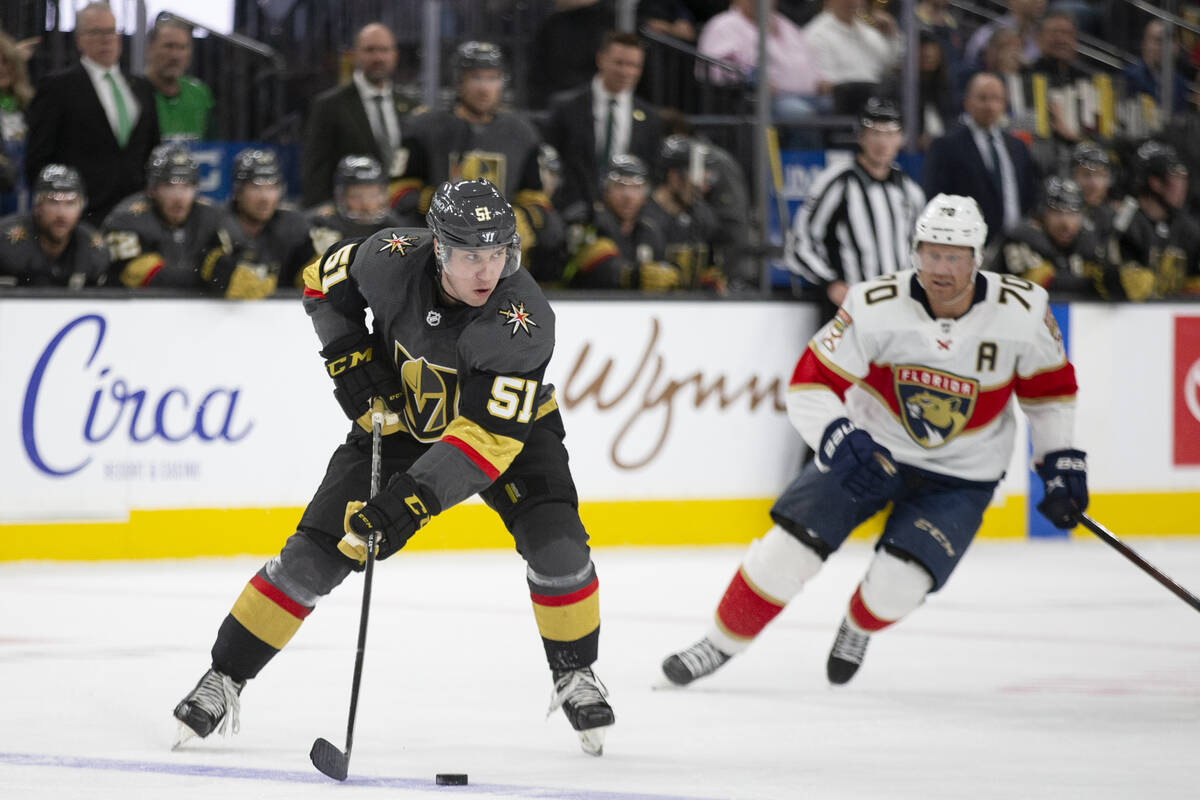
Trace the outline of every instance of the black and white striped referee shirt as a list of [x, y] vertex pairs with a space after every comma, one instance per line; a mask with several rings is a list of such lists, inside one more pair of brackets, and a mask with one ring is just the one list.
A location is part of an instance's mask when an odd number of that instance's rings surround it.
[[817, 175], [808, 198], [795, 214], [786, 255], [789, 269], [814, 285], [823, 286], [839, 280], [851, 284], [910, 268], [910, 246], [913, 227], [925, 204], [924, 194], [919, 185], [894, 165], [888, 178], [881, 181], [872, 177], [853, 159], [833, 165]]

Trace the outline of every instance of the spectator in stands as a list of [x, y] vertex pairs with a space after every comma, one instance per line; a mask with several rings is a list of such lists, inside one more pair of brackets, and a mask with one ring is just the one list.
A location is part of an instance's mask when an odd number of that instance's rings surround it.
[[405, 216], [397, 213], [390, 207], [387, 177], [378, 161], [369, 156], [351, 156], [344, 157], [339, 163], [334, 176], [334, 201], [314, 207], [306, 213], [310, 237], [316, 254], [323, 254], [335, 243], [344, 238], [369, 236], [383, 227], [421, 227], [425, 220], [414, 214]]
[[926, 31], [941, 47], [944, 62], [949, 75], [957, 77], [961, 64], [966, 41], [960, 22], [951, 8], [949, 0], [918, 0], [914, 8], [915, 17], [922, 31]]
[[964, 55], [964, 62], [968, 65], [980, 63], [982, 51], [996, 30], [1006, 28], [1015, 30], [1022, 40], [1022, 61], [1027, 64], [1036, 61], [1040, 56], [1038, 23], [1046, 10], [1046, 0], [1009, 0], [1008, 4], [1009, 12], [978, 28], [968, 41]]
[[40, 85], [28, 112], [29, 132], [25, 174], [31, 183], [47, 163], [67, 164], [78, 169], [89, 191], [84, 220], [97, 227], [119, 200], [142, 189], [145, 184], [145, 164], [160, 138], [153, 88], [146, 79], [124, 74], [117, 65], [122, 46], [114, 15], [106, 3], [89, 3], [76, 16], [75, 42], [81, 55], [80, 65], [46, 77]]
[[599, 50], [606, 32], [616, 28], [614, 0], [554, 0], [555, 11], [543, 21], [534, 38], [528, 84], [529, 107], [539, 109], [546, 108], [557, 95], [574, 89], [591, 78], [595, 70], [594, 56]]
[[28, 76], [26, 56], [11, 37], [0, 32], [0, 216], [15, 212], [18, 206], [18, 188], [24, 185], [22, 174], [27, 131], [26, 114], [33, 97], [33, 89]]
[[601, 168], [618, 155], [633, 154], [647, 164], [654, 164], [663, 135], [663, 122], [656, 108], [634, 97], [633, 91], [640, 77], [645, 55], [643, 44], [633, 33], [610, 32], [606, 34], [595, 57], [596, 73], [590, 82], [557, 99], [551, 108], [544, 139], [557, 149], [563, 161], [563, 181], [554, 200], [568, 223], [589, 218], [598, 199], [600, 183], [605, 174]]
[[681, 274], [676, 266], [665, 261], [665, 241], [662, 231], [642, 213], [650, 193], [649, 172], [645, 162], [633, 155], [619, 155], [613, 158], [604, 179], [602, 196], [603, 202], [591, 222], [574, 226], [571, 236], [570, 257], [563, 277], [565, 283], [574, 288], [633, 289], [655, 292], [678, 288]]
[[396, 43], [392, 32], [381, 23], [370, 23], [357, 32], [352, 53], [354, 69], [352, 81], [317, 95], [310, 110], [302, 162], [302, 203], [306, 209], [332, 199], [334, 172], [339, 161], [347, 155], [368, 155], [380, 162], [389, 178], [398, 178], [404, 171], [403, 154], [399, 147], [402, 140], [402, 119], [411, 106], [391, 80], [397, 63]]
[[639, 27], [644, 27], [655, 32], [691, 43], [696, 41], [698, 29], [694, 15], [683, 0], [641, 0], [637, 7], [637, 18]]
[[[820, 70], [818, 53], [801, 29], [777, 11], [773, 11], [768, 26], [766, 77], [771, 89], [773, 119], [782, 126], [802, 122], [816, 113], [830, 110], [829, 96], [832, 86]], [[701, 32], [698, 48], [702, 54], [732, 63], [751, 81], [758, 78], [758, 47], [757, 0], [731, 0], [729, 9], [711, 18]]]
[[923, 186], [927, 197], [941, 193], [969, 196], [976, 200], [987, 224], [989, 243], [1017, 224], [1033, 206], [1037, 189], [1034, 167], [1026, 145], [1001, 127], [1005, 106], [1005, 87], [998, 77], [989, 73], [979, 73], [970, 80], [964, 101], [965, 115], [963, 125], [932, 143], [925, 158]]
[[274, 151], [248, 148], [235, 155], [232, 177], [233, 193], [230, 205], [223, 215], [220, 229], [207, 251], [201, 267], [201, 277], [208, 291], [232, 299], [258, 299], [270, 295], [278, 287], [302, 287], [302, 270], [323, 254], [315, 252], [304, 216], [296, 211], [279, 207], [285, 188], [282, 168]]
[[1036, 210], [1003, 238], [1002, 243], [992, 255], [988, 268], [998, 272], [1016, 275], [1049, 289], [1120, 299], [1124, 296], [1115, 270], [1109, 263], [1106, 254], [1106, 242], [1085, 225], [1083, 197], [1079, 187], [1072, 179], [1053, 176], [1045, 181], [1041, 200]]
[[221, 210], [197, 196], [198, 166], [184, 144], [172, 142], [156, 147], [147, 166], [147, 188], [120, 202], [106, 219], [102, 229], [112, 263], [114, 278], [129, 288], [167, 288], [201, 290], [200, 267], [207, 248], [217, 234], [222, 218]]
[[1011, 124], [1016, 127], [1025, 128], [1028, 111], [1022, 61], [1021, 38], [1014, 28], [999, 28], [992, 35], [985, 46], [982, 57], [982, 69], [964, 65], [958, 96], [965, 96], [965, 88], [972, 77], [980, 72], [992, 73], [1001, 79], [1005, 86], [1007, 101], [1007, 109]]
[[714, 242], [717, 224], [715, 214], [702, 196], [707, 181], [706, 148], [701, 143], [683, 136], [666, 136], [660, 149], [659, 166], [661, 180], [653, 189], [641, 214], [663, 233], [665, 248], [665, 259], [679, 268], [681, 286], [685, 288], [701, 288], [724, 293], [727, 282], [719, 265], [714, 262]]
[[[1156, 103], [1160, 102], [1160, 84], [1162, 61], [1164, 27], [1161, 21], [1153, 19], [1144, 27], [1141, 45], [1141, 59], [1126, 66], [1122, 73], [1127, 97], [1135, 97], [1140, 94], [1147, 95]], [[1186, 110], [1188, 93], [1186, 80], [1178, 69], [1173, 74], [1173, 90], [1172, 113], [1180, 113]]]
[[[856, 113], [866, 99], [898, 64], [903, 51], [903, 44], [895, 19], [883, 9], [873, 3], [864, 11], [864, 0], [825, 0], [824, 9], [804, 29], [805, 36], [816, 53], [821, 76], [835, 86], [835, 112]], [[838, 99], [843, 92], [847, 97], [844, 103]]]
[[[952, 126], [955, 116], [952, 100], [953, 90], [942, 43], [932, 32], [922, 27], [919, 32], [918, 83], [918, 127], [917, 148], [922, 151], [926, 150], [933, 139], [943, 135]], [[903, 93], [903, 75], [895, 72], [884, 85], [881, 95], [889, 97], [901, 97]]]
[[185, 74], [191, 63], [193, 49], [192, 28], [184, 23], [160, 16], [147, 34], [146, 65], [146, 77], [153, 85], [160, 132], [163, 139], [201, 140], [211, 138], [211, 115], [214, 104], [212, 93], [203, 82]]
[[1039, 25], [1039, 57], [1024, 68], [1026, 76], [1037, 74], [1045, 77], [1049, 86], [1054, 88], [1074, 84], [1077, 80], [1090, 78], [1091, 72], [1083, 67], [1077, 60], [1078, 37], [1075, 23], [1070, 14], [1053, 10], [1042, 18]]
[[894, 163], [905, 140], [899, 110], [893, 102], [871, 97], [859, 114], [858, 151], [854, 159], [830, 165], [814, 179], [809, 195], [795, 214], [786, 249], [787, 266], [807, 283], [823, 290], [822, 319], [831, 318], [843, 301], [850, 285], [911, 268], [911, 237], [914, 223], [926, 204], [922, 189]]
[[0, 286], [55, 286], [75, 289], [105, 284], [108, 275], [109, 261], [102, 237], [95, 229], [80, 220], [86, 203], [85, 188], [78, 171], [66, 165], [51, 164], [42, 168], [33, 184], [33, 208], [31, 213], [12, 215], [0, 220]]
[[523, 114], [501, 108], [506, 66], [500, 48], [491, 42], [467, 41], [458, 47], [453, 59], [453, 82], [457, 90], [453, 108], [415, 111], [407, 123], [403, 146], [408, 153], [405, 174], [395, 185], [393, 204], [401, 214], [424, 216], [434, 190], [447, 180], [471, 180], [485, 178], [497, 187], [513, 207], [526, 267], [536, 271], [551, 252], [560, 256], [565, 234], [562, 221], [543, 189], [538, 162], [540, 135]]
[[1132, 166], [1132, 193], [1122, 201], [1114, 220], [1115, 260], [1119, 267], [1121, 285], [1128, 299], [1136, 301], [1200, 293], [1200, 225], [1186, 213], [1180, 213], [1186, 204], [1189, 174], [1186, 166], [1171, 146], [1150, 139], [1141, 145], [1134, 154]]
[[1099, 241], [1107, 242], [1112, 230], [1115, 210], [1109, 196], [1112, 181], [1111, 161], [1107, 152], [1097, 145], [1089, 142], [1081, 142], [1072, 149], [1070, 160], [1070, 176], [1080, 188], [1083, 205], [1084, 226], [1091, 230]]

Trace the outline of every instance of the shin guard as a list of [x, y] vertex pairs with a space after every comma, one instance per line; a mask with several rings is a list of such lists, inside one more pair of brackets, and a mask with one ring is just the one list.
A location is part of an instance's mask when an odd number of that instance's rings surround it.
[[870, 633], [883, 629], [898, 621], [920, 605], [933, 585], [932, 577], [919, 563], [902, 558], [881, 548], [876, 553], [866, 575], [850, 600], [847, 619], [863, 632]]

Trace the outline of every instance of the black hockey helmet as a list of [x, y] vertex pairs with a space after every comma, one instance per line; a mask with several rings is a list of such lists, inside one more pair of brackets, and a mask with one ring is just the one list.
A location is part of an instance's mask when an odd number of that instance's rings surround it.
[[165, 143], [154, 148], [147, 163], [146, 172], [147, 185], [153, 185], [163, 183], [177, 183], [193, 185], [198, 184], [198, 165], [185, 145], [177, 143]]
[[1187, 168], [1173, 147], [1160, 141], [1151, 139], [1140, 145], [1134, 155], [1132, 167], [1134, 193], [1150, 193], [1149, 178], [1154, 177], [1164, 180], [1172, 173], [1187, 174]]
[[387, 180], [379, 161], [368, 155], [349, 155], [342, 158], [337, 164], [334, 175], [334, 185], [336, 189], [357, 185], [373, 184], [378, 185], [386, 185]]
[[1094, 170], [1100, 167], [1111, 168], [1111, 161], [1106, 151], [1095, 143], [1085, 141], [1077, 144], [1072, 148], [1070, 156], [1070, 164], [1071, 168], [1082, 166], [1090, 170]]
[[283, 170], [278, 158], [274, 152], [270, 150], [251, 147], [243, 150], [235, 156], [232, 173], [232, 182], [235, 190], [245, 183], [266, 184], [283, 183]]
[[493, 69], [505, 72], [505, 63], [501, 49], [496, 44], [482, 41], [467, 41], [457, 47], [453, 60], [453, 77], [456, 86], [461, 82], [468, 71], [480, 69]]
[[629, 184], [646, 184], [649, 179], [649, 172], [644, 161], [635, 155], [623, 154], [612, 157], [605, 173], [605, 182], [613, 182]]
[[1044, 186], [1042, 204], [1044, 209], [1050, 209], [1068, 212], [1080, 212], [1083, 208], [1083, 199], [1081, 189], [1073, 179], [1056, 176], [1052, 176], [1045, 181]]
[[33, 192], [35, 199], [43, 196], [52, 195], [59, 199], [73, 199], [77, 197], [82, 200], [86, 200], [86, 193], [84, 184], [80, 174], [76, 169], [70, 166], [59, 164], [47, 164], [38, 174], [33, 187]]
[[443, 268], [449, 255], [448, 248], [469, 249], [488, 249], [500, 246], [508, 247], [508, 254], [501, 278], [510, 276], [520, 268], [521, 258], [520, 239], [517, 233], [515, 215], [511, 206], [492, 183], [483, 178], [442, 183], [432, 196], [426, 219], [427, 225], [437, 240], [437, 258], [439, 270]]
[[860, 129], [869, 129], [887, 132], [896, 132], [902, 130], [902, 120], [900, 112], [894, 101], [890, 99], [873, 96], [866, 100], [860, 112], [858, 120]]

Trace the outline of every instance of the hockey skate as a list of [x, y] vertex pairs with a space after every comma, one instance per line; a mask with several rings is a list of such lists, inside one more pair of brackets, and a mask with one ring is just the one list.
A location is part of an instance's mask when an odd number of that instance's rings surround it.
[[235, 734], [239, 731], [240, 693], [245, 685], [244, 681], [239, 682], [215, 669], [209, 669], [193, 689], [174, 709], [174, 716], [180, 723], [172, 750], [194, 737], [205, 738], [215, 729], [224, 736], [228, 730]]
[[547, 717], [560, 706], [571, 725], [578, 733], [583, 751], [594, 756], [602, 755], [606, 729], [616, 721], [613, 711], [606, 699], [608, 693], [606, 688], [594, 674], [590, 666], [574, 670], [554, 671], [555, 686], [547, 713]]
[[861, 665], [870, 638], [869, 634], [860, 631], [844, 618], [841, 623], [827, 661], [827, 677], [831, 684], [840, 685], [849, 682]]
[[697, 679], [711, 674], [725, 664], [732, 656], [720, 650], [706, 637], [687, 648], [669, 656], [662, 662], [662, 671], [673, 684], [685, 686]]

